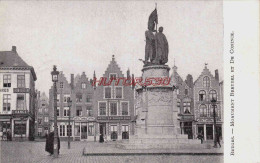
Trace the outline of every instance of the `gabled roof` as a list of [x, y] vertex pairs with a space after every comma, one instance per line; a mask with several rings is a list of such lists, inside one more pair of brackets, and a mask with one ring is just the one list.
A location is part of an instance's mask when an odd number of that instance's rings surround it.
[[194, 83], [195, 86], [197, 82], [200, 78], [201, 78], [206, 75], [212, 77], [210, 78], [214, 78], [214, 77], [209, 70], [205, 64], [205, 66], [203, 70], [200, 75]]
[[111, 60], [104, 74], [103, 73], [103, 77], [104, 77], [110, 73], [114, 73], [118, 72], [119, 74], [118, 75], [122, 77], [124, 76], [124, 75], [121, 70], [119, 66], [115, 60], [114, 55], [112, 57], [112, 62]]
[[35, 81], [37, 78], [33, 67], [28, 65], [18, 54], [16, 51], [12, 50], [13, 51], [0, 51], [0, 68], [3, 69], [27, 69], [31, 70], [32, 75]]

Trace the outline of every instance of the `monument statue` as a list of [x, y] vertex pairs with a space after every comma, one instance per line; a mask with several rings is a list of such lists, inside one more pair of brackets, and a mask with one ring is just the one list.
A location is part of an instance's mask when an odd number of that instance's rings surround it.
[[156, 33], [155, 35], [156, 51], [156, 59], [157, 63], [162, 64], [164, 64], [168, 62], [168, 53], [169, 49], [168, 46], [168, 42], [165, 35], [161, 32], [163, 32], [163, 27], [159, 27], [159, 33]]
[[[148, 24], [148, 29], [145, 33], [146, 40], [145, 53], [145, 59], [144, 64], [147, 65], [163, 65], [168, 62], [168, 51], [169, 51], [168, 47], [168, 43], [166, 37], [162, 32], [163, 32], [163, 27], [160, 27], [159, 29], [159, 33], [157, 33], [157, 28], [158, 20], [157, 10], [155, 9], [151, 14], [149, 17]], [[156, 32], [155, 36], [154, 34], [153, 31], [154, 32]], [[156, 25], [156, 30], [155, 28]]]

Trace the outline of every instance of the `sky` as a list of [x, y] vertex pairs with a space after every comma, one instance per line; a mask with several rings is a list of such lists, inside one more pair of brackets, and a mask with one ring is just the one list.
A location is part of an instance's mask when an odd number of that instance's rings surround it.
[[[69, 82], [71, 73], [76, 75], [85, 72], [88, 78], [92, 78], [95, 69], [98, 78], [103, 75], [113, 55], [123, 73], [126, 74], [127, 69], [136, 76], [141, 76], [141, 71], [143, 64], [139, 59], [144, 59], [145, 53], [145, 32], [147, 28], [148, 17], [155, 7], [155, 1], [100, 1], [96, 2], [92, 1], [10, 1], [0, 1], [0, 51], [10, 51], [12, 46], [16, 46], [18, 53], [26, 63], [34, 67], [37, 76], [36, 89], [43, 91], [48, 95], [48, 91], [52, 84], [51, 77], [51, 73], [53, 65], [57, 65], [57, 69], [63, 72]], [[169, 62], [166, 64], [173, 68], [175, 59], [175, 64], [178, 68], [178, 72], [184, 80], [188, 74], [191, 74], [195, 81], [203, 70], [205, 63], [208, 63], [208, 68], [214, 76], [214, 70], [218, 68], [220, 75], [220, 79], [223, 79], [223, 14], [221, 1], [157, 1], [158, 23], [158, 27], [162, 25], [169, 44]]]

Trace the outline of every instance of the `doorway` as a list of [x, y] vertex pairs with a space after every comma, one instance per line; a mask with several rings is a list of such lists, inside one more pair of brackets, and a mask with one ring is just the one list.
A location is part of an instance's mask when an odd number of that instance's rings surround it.
[[81, 123], [81, 139], [87, 139], [87, 123]]
[[206, 134], [207, 140], [213, 140], [213, 125], [206, 125]]

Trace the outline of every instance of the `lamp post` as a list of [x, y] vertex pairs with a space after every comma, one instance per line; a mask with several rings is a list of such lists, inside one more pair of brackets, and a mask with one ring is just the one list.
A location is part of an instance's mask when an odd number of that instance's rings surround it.
[[72, 133], [72, 128], [70, 123], [71, 119], [71, 111], [72, 101], [69, 97], [68, 103], [69, 111], [69, 130], [70, 128], [69, 132], [70, 131], [68, 135], [68, 149], [70, 149], [70, 137]]
[[214, 135], [214, 146], [216, 149], [217, 145], [217, 138], [216, 123], [216, 114], [215, 110], [216, 102], [217, 102], [215, 98], [213, 97], [211, 101], [213, 109], [213, 113], [214, 123], [214, 132], [215, 130]]
[[51, 72], [53, 84], [53, 89], [54, 105], [54, 157], [57, 158], [58, 156], [58, 136], [57, 119], [57, 88], [56, 83], [58, 82], [58, 78], [59, 72], [58, 73], [57, 69], [55, 65], [53, 67], [53, 71]]

